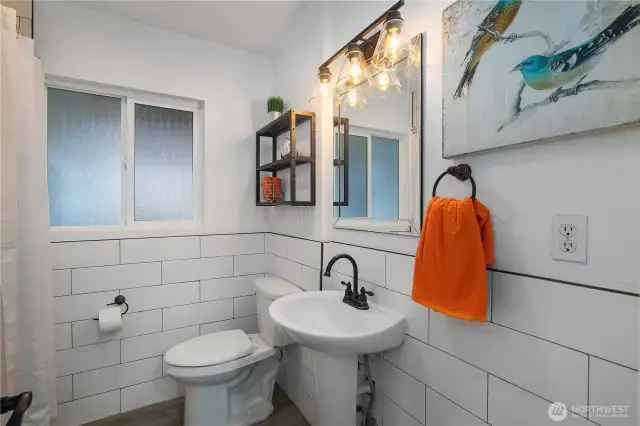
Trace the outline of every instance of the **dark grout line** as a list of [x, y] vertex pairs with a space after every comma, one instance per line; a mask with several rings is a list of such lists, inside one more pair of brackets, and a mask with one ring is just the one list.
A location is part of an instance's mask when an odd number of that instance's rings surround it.
[[[464, 407], [442, 394], [432, 387], [420, 381], [420, 380], [404, 370], [385, 358], [379, 357], [380, 359], [394, 367], [424, 386], [430, 389], [436, 393], [467, 412], [477, 418], [486, 423], [486, 421], [481, 418]], [[397, 405], [399, 405], [392, 400], [394, 399], [388, 398], [392, 401]]]
[[316, 240], [308, 238], [301, 237], [284, 234], [272, 232], [267, 232], [264, 234], [270, 234], [277, 235], [282, 237], [291, 238], [308, 241], [312, 242], [323, 243], [323, 241]]
[[330, 241], [322, 243], [325, 244], [337, 244], [355, 247], [376, 251], [404, 256], [411, 257], [415, 257], [415, 255], [404, 253], [397, 252], [381, 249], [363, 246], [355, 244], [336, 241]]
[[[591, 366], [591, 358], [590, 355], [587, 359], [587, 407], [590, 407], [590, 386]], [[591, 417], [590, 416], [589, 410], [587, 410], [587, 418]]]
[[[487, 270], [494, 272], [502, 273], [547, 281], [556, 283], [584, 288], [592, 290], [612, 293], [635, 297], [640, 297], [640, 294], [622, 290], [612, 289], [569, 281], [535, 275], [509, 271], [488, 267]], [[375, 248], [358, 245], [354, 244], [335, 241], [328, 241], [321, 244], [338, 244], [387, 253], [411, 257], [415, 257], [415, 255], [391, 251]]]
[[265, 253], [271, 255], [297, 264], [303, 266], [316, 270], [318, 270], [318, 268], [307, 265], [285, 257], [272, 253]]
[[486, 421], [488, 424], [489, 420], [489, 387], [490, 375], [488, 372], [486, 376], [487, 382], [487, 391], [486, 410]]
[[[440, 351], [456, 359], [482, 371], [490, 375], [500, 379], [529, 393], [538, 397], [544, 400], [551, 402], [550, 400], [532, 392], [532, 391], [510, 382], [502, 377], [499, 376], [486, 370], [444, 350], [411, 335], [405, 333], [405, 336], [411, 338]], [[563, 346], [568, 349], [581, 353], [587, 356], [602, 360], [628, 369], [637, 372], [638, 370], [622, 365], [616, 363], [602, 358], [581, 352], [571, 348]], [[421, 383], [420, 380], [414, 377], [410, 374], [399, 367], [392, 362], [387, 359], [380, 357], [395, 367], [417, 380]], [[529, 335], [529, 336], [540, 339], [536, 336], [533, 336]], [[587, 374], [590, 375], [590, 372], [588, 368]], [[548, 343], [557, 344], [554, 342], [550, 342]], [[589, 377], [588, 379], [588, 385], [589, 383]], [[517, 330], [512, 330], [517, 332]], [[433, 390], [437, 392], [434, 388]], [[585, 417], [579, 416], [583, 418]]]
[[324, 255], [324, 243], [320, 243], [320, 262], [319, 287], [319, 291], [323, 291], [323, 275]]
[[[532, 392], [532, 391], [515, 384], [503, 378], [489, 372], [488, 374], [513, 386], [528, 393], [541, 399], [551, 404], [555, 404], [555, 402], [547, 398], [541, 396]], [[587, 418], [582, 416], [578, 413], [571, 411], [567, 406], [567, 412], [574, 414], [578, 417], [589, 422], [589, 423], [596, 424]]]
[[635, 297], [640, 297], [640, 294], [632, 292], [622, 290], [612, 289], [574, 282], [552, 278], [516, 272], [507, 271], [493, 268], [488, 268], [488, 270], [501, 273], [535, 279], [553, 282], [555, 283], [578, 287], [593, 290]]
[[618, 362], [603, 358], [576, 348], [571, 347], [564, 344], [549, 340], [542, 337], [538, 336], [519, 330], [494, 322], [489, 322], [495, 325], [515, 332], [520, 333], [533, 338], [562, 347], [569, 350], [588, 356], [602, 360], [619, 366], [627, 368], [634, 371], [638, 371], [638, 370], [628, 366], [620, 364]]
[[[399, 409], [401, 410], [407, 415], [413, 419], [421, 425], [424, 424], [421, 422], [411, 414], [408, 412], [396, 402], [391, 398], [387, 395], [385, 394], [381, 391], [375, 390], [378, 392], [385, 398], [386, 398]], [[426, 415], [426, 403], [425, 405], [425, 422], [427, 418]], [[424, 384], [422, 384], [426, 387], [429, 387]], [[384, 418], [384, 413], [383, 416]]]
[[[388, 253], [411, 257], [416, 257], [413, 255], [375, 248], [337, 241], [323, 241], [306, 238], [271, 232], [246, 232], [244, 233], [214, 234], [197, 234], [182, 236], [146, 237], [132, 238], [85, 240], [57, 241], [50, 244], [72, 242], [111, 241], [118, 240], [120, 245], [123, 240], [149, 239], [154, 238], [159, 239], [164, 238], [197, 237], [223, 235], [243, 235], [264, 234], [262, 235], [271, 234], [289, 238], [294, 238], [312, 242], [316, 242], [322, 245], [330, 243], [339, 244]], [[536, 279], [593, 290], [606, 292], [640, 298], [640, 293], [607, 288], [547, 277], [498, 269], [489, 267], [488, 270], [496, 272]], [[99, 265], [95, 267], [106, 266], [116, 266], [122, 264], [121, 257], [122, 252], [120, 247], [119, 253], [120, 259], [120, 263], [115, 265]], [[171, 259], [166, 261], [195, 259], [202, 258], [201, 253], [199, 257], [182, 259]], [[81, 269], [79, 268], [55, 268], [52, 270]], [[145, 262], [131, 262], [134, 263], [150, 263], [155, 261], [147, 261]], [[265, 254], [266, 252], [266, 240], [265, 242]]]
[[94, 242], [109, 241], [122, 241], [129, 240], [152, 239], [181, 238], [197, 237], [218, 236], [243, 235], [265, 234], [271, 232], [265, 231], [259, 232], [243, 232], [221, 233], [198, 233], [179, 235], [155, 236], [126, 237], [118, 238], [87, 239], [74, 239], [53, 241], [49, 244], [70, 243]]

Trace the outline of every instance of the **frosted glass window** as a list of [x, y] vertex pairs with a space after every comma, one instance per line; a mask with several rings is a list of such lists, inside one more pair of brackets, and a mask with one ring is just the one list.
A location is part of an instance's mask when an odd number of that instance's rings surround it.
[[193, 218], [193, 112], [177, 110], [140, 104], [135, 105], [135, 135], [134, 148], [135, 152], [134, 181], [134, 213], [136, 221], [184, 220]]
[[52, 226], [116, 225], [121, 221], [121, 99], [58, 89], [48, 88], [47, 98], [48, 185], [49, 189], [50, 221]]

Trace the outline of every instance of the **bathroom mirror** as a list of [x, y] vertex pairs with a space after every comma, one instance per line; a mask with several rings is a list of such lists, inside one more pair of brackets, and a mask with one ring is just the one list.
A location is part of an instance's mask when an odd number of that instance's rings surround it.
[[[357, 85], [341, 81], [342, 71], [338, 77], [334, 107], [334, 228], [414, 235], [419, 235], [422, 219], [422, 120], [423, 76], [424, 70], [422, 33], [407, 41], [399, 56], [382, 68], [373, 64], [376, 54], [366, 59], [366, 78], [360, 78]], [[343, 62], [331, 68], [352, 67], [347, 53]]]

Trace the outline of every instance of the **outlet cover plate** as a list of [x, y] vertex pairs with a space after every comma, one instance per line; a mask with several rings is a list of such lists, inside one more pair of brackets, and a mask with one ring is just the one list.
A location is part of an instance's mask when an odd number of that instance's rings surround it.
[[[588, 220], [587, 216], [581, 215], [556, 215], [553, 217], [552, 234], [552, 258], [555, 260], [582, 263], [587, 263], [587, 240]], [[575, 250], [571, 251], [567, 250], [567, 246], [575, 247]]]

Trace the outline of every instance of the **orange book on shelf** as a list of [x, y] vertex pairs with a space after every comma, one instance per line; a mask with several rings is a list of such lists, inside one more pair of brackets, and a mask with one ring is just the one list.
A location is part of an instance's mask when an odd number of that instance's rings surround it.
[[278, 177], [266, 176], [261, 181], [261, 186], [263, 190], [263, 196], [265, 201], [278, 201], [282, 200], [281, 179]]

